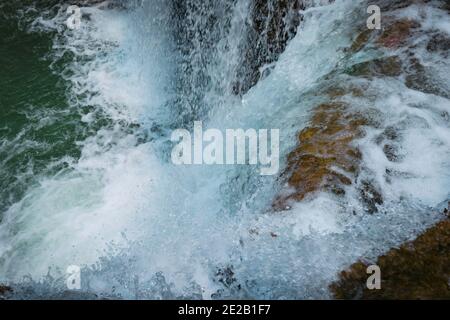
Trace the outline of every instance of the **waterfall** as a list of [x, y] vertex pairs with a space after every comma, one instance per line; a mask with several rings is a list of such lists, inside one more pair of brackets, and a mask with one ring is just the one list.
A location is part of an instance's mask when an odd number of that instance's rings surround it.
[[[16, 201], [3, 212], [0, 227], [0, 282], [14, 285], [16, 297], [64, 297], [66, 267], [73, 265], [81, 266], [83, 293], [106, 297], [150, 299], [183, 298], [207, 299], [216, 298], [329, 298], [327, 287], [342, 268], [360, 258], [371, 259], [410, 238], [438, 219], [432, 209], [449, 195], [449, 127], [439, 116], [449, 104], [446, 97], [410, 90], [393, 78], [353, 79], [345, 75], [349, 68], [383, 55], [375, 50], [353, 54], [348, 51], [366, 18], [367, 1], [338, 0], [334, 1], [186, 0], [99, 1], [78, 1], [84, 16], [79, 31], [65, 28], [67, 3], [53, 1], [48, 6], [33, 2], [17, 11], [27, 33], [49, 38], [53, 48], [45, 55], [51, 71], [66, 85], [67, 122], [74, 126], [73, 150], [50, 156], [48, 161], [53, 170], [43, 170]], [[353, 142], [362, 150], [361, 179], [371, 176], [382, 188], [383, 204], [379, 206], [380, 214], [368, 214], [361, 202], [360, 181], [348, 187], [342, 198], [321, 190], [313, 198], [293, 204], [291, 210], [274, 212], [273, 205], [278, 196], [286, 191], [286, 172], [271, 176], [260, 176], [255, 168], [248, 166], [174, 166], [170, 160], [172, 130], [179, 128], [191, 130], [195, 121], [203, 121], [205, 128], [280, 128], [280, 166], [286, 168], [288, 155], [296, 148], [298, 132], [307, 126], [315, 107], [326, 100], [325, 89], [341, 83], [362, 85], [369, 95], [367, 99], [343, 95], [353, 111], [367, 114], [376, 125], [366, 127], [366, 136]], [[391, 165], [385, 158], [376, 138], [395, 123], [402, 127], [404, 160]], [[28, 141], [33, 141], [32, 132], [45, 125], [46, 112], [31, 109], [29, 117], [41, 117], [35, 126], [22, 130]], [[441, 10], [431, 9], [423, 19], [429, 22]], [[400, 173], [386, 182], [387, 169]], [[17, 169], [18, 178], [25, 170], [28, 163]], [[442, 59], [442, 70], [448, 70], [449, 64]], [[401, 14], [414, 15], [414, 7]]]

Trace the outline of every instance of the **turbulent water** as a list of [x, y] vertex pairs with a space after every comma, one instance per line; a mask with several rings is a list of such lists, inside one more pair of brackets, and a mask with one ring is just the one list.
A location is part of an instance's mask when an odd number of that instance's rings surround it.
[[[246, 45], [252, 1], [170, 1], [158, 0], [127, 1], [82, 6], [83, 20], [78, 31], [66, 28], [67, 4], [51, 1], [1, 1], [0, 110], [0, 282], [14, 286], [17, 297], [65, 296], [65, 269], [72, 264], [82, 266], [82, 292], [96, 296], [130, 298], [329, 298], [328, 285], [340, 270], [360, 258], [370, 260], [391, 247], [412, 238], [440, 218], [434, 209], [450, 196], [450, 136], [448, 96], [411, 90], [396, 78], [354, 79], [341, 73], [349, 66], [385, 54], [374, 49], [349, 55], [348, 49], [366, 18], [367, 1], [338, 0], [325, 5], [312, 0], [302, 14], [302, 24], [277, 61], [263, 67], [265, 75], [243, 96], [232, 92]], [[279, 176], [262, 176], [251, 166], [174, 166], [170, 160], [172, 129], [192, 128], [194, 120], [202, 120], [205, 128], [280, 128], [280, 168], [296, 143], [296, 135], [311, 117], [311, 108], [325, 98], [314, 93], [332, 82], [363, 83], [371, 99], [347, 98], [352, 107], [369, 115], [376, 109], [377, 128], [367, 128], [365, 137], [355, 142], [363, 154], [362, 176], [370, 176], [381, 188], [384, 200], [377, 214], [367, 215], [353, 186], [341, 199], [323, 192], [313, 199], [298, 203], [286, 212], [273, 213], [270, 206], [285, 184]], [[430, 5], [425, 11], [414, 5], [395, 14], [421, 18], [422, 28], [450, 34], [450, 21], [446, 12]], [[429, 66], [444, 92], [449, 92], [450, 61], [444, 56], [426, 51], [423, 39], [417, 37], [415, 47], [424, 65]], [[375, 138], [389, 126], [401, 127], [401, 162], [389, 163]], [[397, 172], [388, 183], [384, 177], [388, 168]]]

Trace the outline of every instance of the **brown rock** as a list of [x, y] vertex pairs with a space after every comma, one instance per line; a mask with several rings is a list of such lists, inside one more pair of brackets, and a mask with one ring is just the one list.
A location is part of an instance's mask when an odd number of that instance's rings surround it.
[[383, 31], [382, 35], [379, 37], [378, 42], [381, 45], [387, 48], [391, 48], [393, 49], [398, 47], [404, 44], [405, 40], [411, 35], [413, 29], [417, 28], [421, 25], [417, 22], [412, 20], [402, 19], [404, 20], [399, 20], [395, 21], [385, 29]]
[[372, 30], [368, 29], [359, 34], [352, 44], [350, 50], [354, 53], [360, 51], [368, 42], [372, 33]]
[[384, 255], [378, 258], [376, 263], [381, 269], [381, 290], [369, 290], [366, 286], [368, 275], [366, 271], [368, 264], [358, 261], [347, 270], [341, 272], [338, 280], [330, 286], [331, 291], [336, 299], [450, 299], [450, 219], [448, 218], [425, 232], [412, 242], [407, 242], [398, 248], [392, 249]]
[[432, 78], [431, 71], [426, 69], [416, 58], [411, 58], [405, 79], [405, 85], [409, 88], [429, 94], [433, 94], [445, 97], [450, 99], [450, 94], [446, 88], [442, 88], [441, 84]]
[[321, 190], [328, 191], [339, 195], [345, 193], [344, 187], [351, 184], [359, 169], [359, 161], [361, 157], [360, 151], [351, 145], [353, 140], [363, 136], [362, 126], [368, 124], [367, 118], [354, 112], [348, 112], [345, 104], [336, 102], [319, 105], [315, 108], [309, 126], [302, 130], [298, 136], [299, 146], [288, 155], [288, 165], [285, 172], [289, 177], [287, 181], [290, 188], [296, 190], [287, 196], [280, 197], [275, 201], [274, 208], [284, 210], [289, 200], [302, 200], [308, 195]]

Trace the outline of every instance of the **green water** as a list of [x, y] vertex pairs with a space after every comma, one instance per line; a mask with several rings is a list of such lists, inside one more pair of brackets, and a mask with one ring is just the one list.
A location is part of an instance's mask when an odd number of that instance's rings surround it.
[[51, 66], [52, 60], [47, 56], [51, 51], [53, 34], [47, 33], [28, 32], [32, 17], [55, 3], [55, 1], [39, 2], [34, 12], [26, 12], [22, 10], [30, 5], [29, 1], [2, 3], [0, 10], [1, 14], [0, 25], [0, 150], [0, 214], [4, 212], [9, 206], [21, 198], [30, 186], [39, 182], [39, 177], [62, 170], [67, 166], [67, 161], [57, 161], [66, 156], [76, 159], [80, 154], [76, 143], [84, 137], [80, 126], [81, 117], [78, 111], [70, 108], [67, 95], [68, 85], [57, 73], [59, 66]]

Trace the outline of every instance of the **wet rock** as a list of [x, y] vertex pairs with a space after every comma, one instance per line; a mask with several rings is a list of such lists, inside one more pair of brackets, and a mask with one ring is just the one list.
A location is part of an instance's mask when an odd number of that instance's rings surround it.
[[404, 19], [402, 20], [398, 20], [387, 26], [383, 31], [382, 35], [378, 39], [378, 44], [384, 47], [394, 49], [399, 47], [405, 44], [405, 41], [409, 38], [413, 30], [421, 26], [418, 22], [411, 20]]
[[450, 38], [445, 35], [441, 33], [434, 35], [429, 41], [427, 45], [427, 51], [431, 52], [435, 52], [440, 51], [447, 57], [448, 56], [448, 52], [450, 49]]
[[216, 276], [217, 280], [223, 284], [227, 287], [229, 287], [234, 283], [236, 282], [236, 278], [234, 276], [233, 266], [226, 266], [228, 267], [218, 269], [217, 273], [216, 271]]
[[400, 134], [398, 128], [391, 126], [386, 127], [383, 132], [377, 139], [377, 143], [379, 143], [379, 144], [384, 140], [396, 141], [397, 140], [400, 138]]
[[[413, 4], [424, 4], [428, 3], [433, 0], [380, 0], [376, 3], [384, 13], [386, 11], [391, 11], [405, 8]], [[448, 0], [437, 0], [440, 1], [446, 2]]]
[[302, 17], [298, 11], [305, 8], [302, 0], [254, 0], [251, 10], [251, 23], [249, 27], [248, 35], [243, 48], [243, 60], [240, 65], [236, 75], [236, 80], [233, 86], [233, 92], [240, 95], [248, 91], [263, 75], [260, 70], [261, 67], [276, 61], [280, 55], [285, 49], [289, 40], [295, 36]]
[[387, 159], [392, 162], [398, 162], [399, 160], [397, 149], [394, 145], [388, 144], [387, 144], [383, 146], [383, 151]]
[[[311, 111], [313, 115], [308, 126], [299, 133], [298, 139], [299, 145], [288, 155], [286, 168], [281, 177], [286, 179], [288, 188], [287, 195], [278, 197], [274, 203], [274, 208], [279, 211], [291, 207], [291, 201], [301, 201], [319, 191], [326, 191], [338, 195], [345, 195], [346, 188], [357, 180], [360, 169], [361, 153], [354, 146], [353, 141], [365, 135], [362, 126], [369, 125], [368, 116], [354, 115], [345, 103], [337, 102], [342, 97], [350, 94], [356, 97], [365, 97], [364, 89], [334, 86], [326, 91], [331, 102], [322, 104]], [[407, 86], [423, 92], [431, 92], [445, 96], [445, 92], [435, 85], [426, 74], [425, 69], [412, 54], [407, 58], [396, 56], [387, 56], [354, 65], [343, 72], [352, 76], [368, 78], [377, 77], [397, 77], [405, 80]], [[368, 45], [380, 48], [396, 49], [402, 46], [409, 51], [409, 41], [420, 24], [416, 21], [407, 19], [395, 20], [391, 17], [386, 19], [386, 28], [382, 31], [362, 30], [354, 40], [347, 52], [354, 53], [364, 49]], [[361, 201], [367, 212], [374, 214], [383, 203], [382, 194], [378, 186], [371, 181], [362, 181], [357, 187]], [[402, 137], [396, 128], [388, 127], [377, 141], [389, 161], [398, 163], [402, 158], [401, 150], [397, 140]], [[380, 5], [386, 5], [385, 11], [406, 7], [418, 1], [381, 1]], [[448, 44], [440, 38], [436, 38], [428, 44], [430, 50], [444, 50]], [[331, 73], [326, 79], [332, 80], [336, 73]], [[393, 171], [386, 175], [387, 182], [390, 175]], [[324, 94], [320, 91], [318, 95]]]
[[379, 188], [375, 187], [374, 182], [364, 181], [361, 183], [360, 190], [360, 195], [361, 199], [366, 211], [367, 212], [371, 214], [378, 212], [377, 204], [378, 205], [382, 205], [383, 203], [383, 198], [381, 193], [379, 190]]
[[446, 89], [441, 87], [441, 84], [434, 80], [431, 74], [430, 75], [431, 71], [427, 70], [416, 58], [412, 58], [409, 65], [405, 79], [405, 84], [408, 88], [423, 92], [425, 93], [438, 95], [443, 97], [450, 98], [450, 93]]
[[377, 2], [377, 5], [380, 7], [381, 11], [394, 10], [398, 9], [405, 8], [417, 1], [418, 0], [382, 0]]
[[8, 287], [9, 286], [0, 285], [0, 300], [2, 300], [7, 299], [8, 295], [12, 294], [13, 292], [12, 288]]
[[440, 7], [444, 10], [448, 11], [450, 14], [450, 2], [447, 0], [440, 0], [441, 4]]
[[298, 136], [299, 146], [288, 155], [288, 166], [285, 173], [289, 177], [287, 182], [292, 192], [288, 195], [277, 199], [274, 204], [275, 209], [283, 210], [287, 207], [290, 200], [301, 201], [307, 196], [321, 190], [328, 191], [338, 195], [345, 194], [345, 186], [351, 185], [352, 181], [359, 171], [359, 162], [361, 158], [361, 154], [358, 149], [351, 145], [354, 140], [364, 135], [362, 126], [367, 125], [368, 121], [363, 115], [347, 111], [346, 104], [334, 102], [332, 103], [322, 104], [315, 108], [309, 126], [302, 130]]
[[390, 126], [385, 129], [382, 134], [379, 135], [376, 139], [376, 143], [379, 145], [383, 145], [383, 151], [389, 161], [393, 162], [397, 162], [401, 160], [401, 157], [396, 143], [400, 138], [400, 134], [398, 129]]
[[373, 31], [369, 29], [368, 29], [366, 30], [365, 30], [359, 34], [352, 44], [350, 48], [351, 52], [354, 53], [360, 51], [368, 43], [370, 38], [373, 33]]
[[330, 286], [330, 289], [336, 299], [450, 299], [450, 288], [449, 284], [450, 274], [450, 219], [448, 218], [426, 231], [412, 242], [408, 242], [397, 248], [392, 249], [384, 255], [379, 257], [376, 263], [381, 268], [381, 290], [369, 290], [366, 285], [368, 275], [366, 271], [369, 264], [361, 261], [355, 263], [347, 270], [341, 272], [337, 281]]
[[346, 73], [353, 76], [362, 76], [366, 77], [375, 76], [384, 76], [395, 77], [401, 75], [402, 71], [402, 63], [400, 59], [395, 56], [390, 57], [382, 58], [357, 64], [353, 66], [346, 70]]
[[235, 276], [234, 267], [231, 265], [222, 268], [218, 268], [215, 277], [215, 281], [217, 281], [223, 285], [224, 289], [220, 289], [211, 296], [211, 298], [216, 299], [225, 299], [229, 297], [228, 295], [231, 294], [231, 296], [241, 295], [243, 293], [241, 292], [242, 286], [238, 282]]
[[394, 177], [404, 179], [410, 179], [417, 178], [415, 175], [407, 172], [397, 170], [390, 168], [386, 168], [384, 177], [385, 177], [387, 183], [391, 183], [392, 181], [392, 177]]

